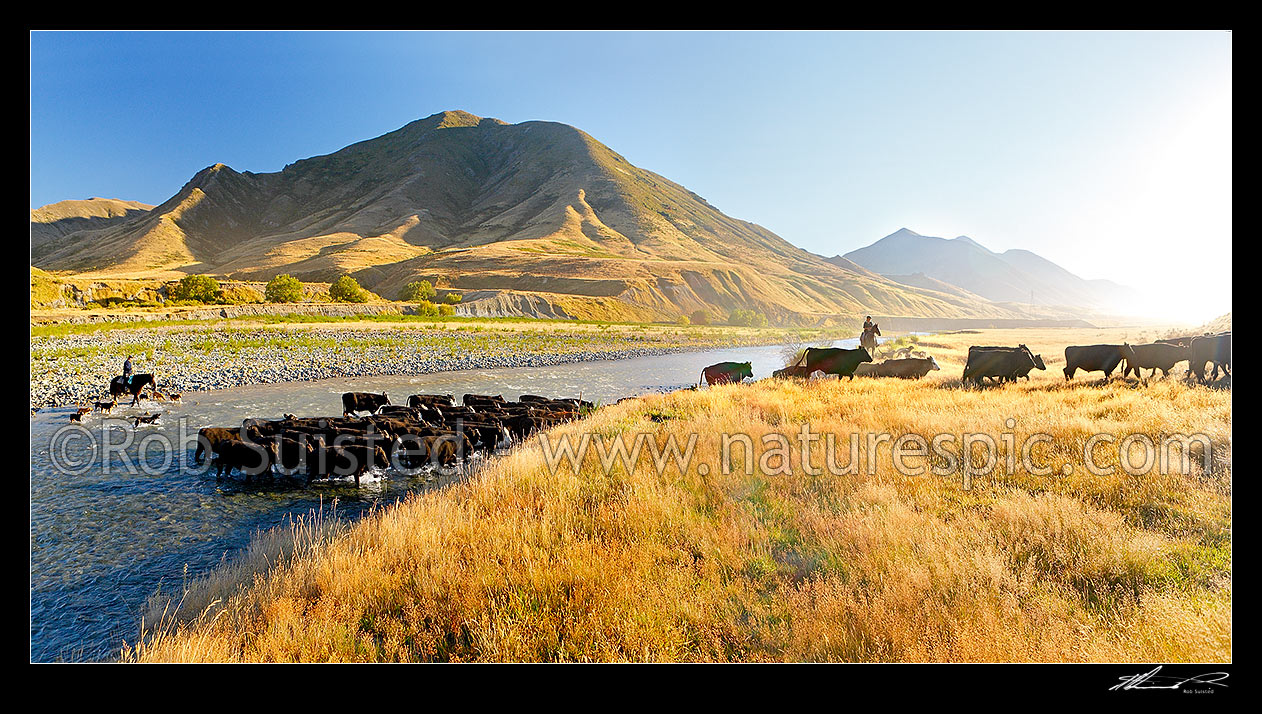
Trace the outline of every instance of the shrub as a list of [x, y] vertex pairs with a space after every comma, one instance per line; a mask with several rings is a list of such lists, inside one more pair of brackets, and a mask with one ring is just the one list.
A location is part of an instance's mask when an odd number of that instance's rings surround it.
[[444, 296], [443, 300], [446, 304], [451, 305], [459, 304], [462, 300], [462, 295], [457, 293], [449, 292]]
[[765, 327], [770, 323], [764, 314], [748, 309], [736, 309], [730, 314], [728, 322], [732, 325], [751, 327]]
[[298, 302], [302, 296], [302, 283], [297, 279], [287, 274], [280, 274], [271, 279], [265, 287], [264, 296], [266, 301], [277, 303], [291, 303]]
[[453, 316], [455, 313], [455, 307], [451, 304], [441, 304], [437, 306], [438, 310], [438, 314], [441, 316]]
[[697, 310], [691, 314], [690, 319], [693, 324], [702, 325], [710, 325], [710, 314], [705, 310]]
[[210, 303], [215, 301], [219, 298], [220, 290], [218, 283], [211, 277], [204, 275], [190, 275], [181, 279], [171, 291], [171, 296], [176, 300], [182, 300], [203, 303]]
[[421, 300], [416, 302], [416, 314], [423, 316], [437, 316], [439, 313], [438, 306], [427, 300]]
[[257, 304], [264, 302], [264, 296], [257, 290], [246, 285], [230, 285], [221, 289], [217, 295], [216, 302], [222, 304]]
[[680, 315], [677, 321], [678, 325], [691, 325], [691, 319], [686, 315]]
[[424, 301], [431, 302], [436, 295], [436, 290], [430, 281], [426, 280], [409, 282], [399, 293], [399, 299], [408, 302], [420, 302]]
[[337, 302], [349, 302], [360, 303], [367, 302], [368, 298], [367, 292], [360, 286], [356, 280], [348, 275], [342, 275], [330, 285], [329, 292], [330, 299]]

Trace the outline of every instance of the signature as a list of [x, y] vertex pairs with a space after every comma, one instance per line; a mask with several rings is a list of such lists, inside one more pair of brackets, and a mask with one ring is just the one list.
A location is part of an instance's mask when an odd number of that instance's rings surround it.
[[1119, 683], [1111, 687], [1108, 691], [1123, 690], [1180, 690], [1187, 684], [1208, 685], [1226, 687], [1224, 680], [1230, 675], [1225, 672], [1214, 672], [1183, 678], [1159, 674], [1163, 666], [1158, 666], [1150, 671], [1139, 674], [1119, 677]]

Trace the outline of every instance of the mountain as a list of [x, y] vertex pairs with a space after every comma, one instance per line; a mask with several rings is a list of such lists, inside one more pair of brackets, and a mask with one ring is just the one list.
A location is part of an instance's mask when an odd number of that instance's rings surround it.
[[126, 201], [114, 199], [93, 198], [85, 200], [67, 200], [47, 205], [30, 212], [32, 252], [41, 251], [47, 245], [74, 232], [108, 228], [150, 211], [154, 206], [134, 201]]
[[899, 283], [847, 262], [834, 264], [793, 245], [761, 226], [729, 217], [686, 188], [635, 165], [580, 130], [560, 123], [533, 121], [514, 124], [454, 111], [440, 113], [327, 155], [300, 160], [275, 173], [238, 172], [220, 163], [201, 170], [167, 202], [114, 223], [68, 233], [32, 246], [33, 266], [61, 274], [175, 278], [191, 272], [258, 281], [285, 272], [307, 280], [328, 280], [347, 272], [376, 293], [392, 298], [407, 282], [422, 278], [475, 296], [490, 311], [545, 303], [550, 314], [601, 319], [668, 319], [703, 308], [722, 314], [738, 307], [757, 309], [782, 322], [812, 325], [839, 315], [864, 314], [982, 317], [1012, 317], [1011, 309]]
[[1049, 308], [1082, 308], [1097, 311], [1115, 311], [1123, 309], [1136, 295], [1130, 288], [1105, 280], [1085, 280], [1054, 263], [1030, 251], [1017, 249], [996, 253], [965, 236], [949, 239], [927, 236], [903, 228], [868, 246], [829, 260], [846, 260], [904, 284], [934, 289], [928, 281], [944, 283], [994, 302], [1025, 306], [1031, 305]]
[[[962, 299], [980, 302], [988, 302], [986, 299], [964, 289], [946, 282], [929, 277], [922, 273], [916, 273], [909, 275], [886, 275], [885, 277], [901, 284], [922, 289], [945, 293]], [[839, 258], [845, 260], [839, 256], [828, 261], [831, 262]]]

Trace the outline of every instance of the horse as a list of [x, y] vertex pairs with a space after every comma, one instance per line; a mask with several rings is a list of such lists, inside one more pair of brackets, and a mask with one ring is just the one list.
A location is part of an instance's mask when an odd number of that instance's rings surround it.
[[881, 335], [878, 325], [874, 323], [870, 329], [865, 329], [860, 338], [860, 345], [866, 349], [870, 355], [874, 355], [877, 344], [876, 337]]
[[141, 392], [146, 385], [156, 392], [156, 385], [154, 375], [149, 373], [133, 374], [129, 382], [127, 377], [122, 375], [114, 378], [110, 384], [110, 394], [114, 398], [130, 393], [133, 398], [132, 406], [137, 406]]

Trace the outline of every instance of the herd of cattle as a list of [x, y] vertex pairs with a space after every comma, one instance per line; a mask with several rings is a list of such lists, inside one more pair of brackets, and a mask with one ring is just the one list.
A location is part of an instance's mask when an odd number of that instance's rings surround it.
[[[458, 405], [452, 395], [420, 394], [409, 396], [406, 405], [392, 405], [386, 394], [351, 392], [344, 394], [342, 416], [300, 418], [289, 414], [278, 420], [246, 419], [240, 427], [200, 429], [194, 459], [199, 465], [209, 453], [219, 477], [237, 470], [248, 478], [273, 471], [310, 480], [353, 476], [357, 486], [364, 471], [393, 465], [413, 469], [429, 466], [452, 466], [475, 454], [489, 452], [543, 429], [571, 420], [594, 408], [590, 402], [525, 395], [513, 402], [499, 396], [466, 394]], [[1112, 344], [1066, 347], [1064, 374], [1068, 381], [1078, 372], [1103, 372], [1107, 379], [1120, 366], [1125, 377], [1133, 372], [1142, 379], [1145, 369], [1168, 376], [1177, 362], [1189, 362], [1188, 377], [1202, 383], [1218, 380], [1220, 370], [1230, 376], [1231, 332], [1163, 340], [1144, 345]], [[861, 376], [918, 379], [940, 368], [934, 357], [905, 357], [874, 363], [868, 349], [808, 348], [795, 364], [774, 372], [774, 378], [808, 378], [819, 373], [851, 378]], [[970, 346], [962, 377], [964, 383], [1009, 382], [1028, 377], [1032, 369], [1046, 370], [1043, 358], [1023, 346]], [[699, 382], [713, 385], [738, 382], [753, 377], [751, 362], [723, 362], [704, 369]]]
[[[1150, 378], [1160, 371], [1167, 377], [1177, 363], [1187, 361], [1189, 377], [1201, 383], [1217, 381], [1220, 371], [1229, 376], [1231, 360], [1231, 332], [1217, 334], [1165, 339], [1149, 344], [1107, 344], [1065, 347], [1065, 380], [1071, 380], [1079, 370], [1089, 373], [1099, 371], [1107, 378], [1120, 366], [1124, 377], [1133, 372], [1142, 379], [1144, 369], [1151, 370]], [[834, 348], [808, 348], [797, 362], [773, 373], [773, 378], [806, 378], [817, 373], [852, 378], [862, 376], [919, 379], [940, 368], [934, 357], [890, 359], [875, 364], [869, 351], [862, 347], [854, 349]], [[1033, 354], [1025, 344], [1014, 347], [998, 346], [970, 346], [962, 377], [964, 383], [1006, 382], [1028, 377], [1032, 369], [1047, 370], [1041, 354]], [[718, 384], [738, 382], [753, 376], [750, 362], [725, 362], [709, 366], [702, 372], [701, 383]], [[1214, 366], [1211, 374], [1207, 365]]]
[[349, 392], [342, 396], [344, 410], [342, 416], [300, 418], [289, 414], [278, 420], [246, 419], [240, 427], [200, 429], [194, 459], [200, 465], [209, 453], [218, 477], [238, 471], [248, 479], [275, 470], [288, 477], [304, 478], [308, 481], [333, 477], [353, 477], [357, 486], [366, 470], [396, 465], [409, 469], [453, 466], [477, 453], [485, 453], [544, 428], [577, 418], [595, 405], [578, 399], [557, 399], [525, 394], [517, 401], [508, 401], [500, 396], [466, 394], [459, 406], [452, 395], [420, 394], [409, 396], [406, 405], [391, 405], [386, 394]]

